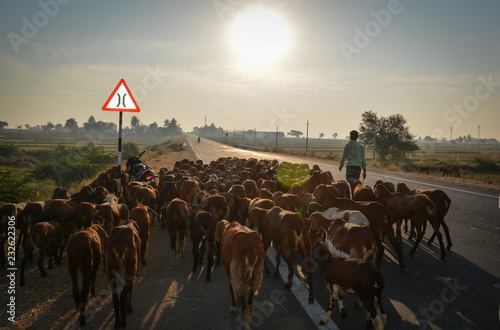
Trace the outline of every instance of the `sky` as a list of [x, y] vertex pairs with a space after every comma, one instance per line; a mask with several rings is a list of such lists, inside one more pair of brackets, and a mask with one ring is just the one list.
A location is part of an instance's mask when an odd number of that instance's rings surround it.
[[[118, 113], [102, 111], [102, 107], [120, 79], [124, 79], [141, 109], [140, 113], [124, 113], [124, 124], [129, 125], [131, 116], [137, 115], [143, 124], [157, 123], [161, 126], [164, 120], [175, 118], [184, 131], [211, 123], [229, 130], [254, 129], [268, 131], [305, 131], [309, 121], [309, 136], [347, 136], [349, 131], [358, 128], [362, 112], [372, 110], [382, 117], [400, 113], [406, 118], [411, 132], [418, 137], [450, 138], [450, 127], [454, 138], [469, 134], [483, 138], [500, 138], [500, 0], [370, 0], [181, 0], [144, 1], [116, 0], [99, 1], [53, 0], [28, 1], [6, 0], [0, 3], [0, 120], [8, 122], [10, 128], [27, 124], [65, 123], [68, 118], [75, 118], [80, 126], [92, 115], [98, 120], [118, 122]], [[266, 63], [248, 59], [236, 47], [231, 36], [232, 26], [243, 16], [257, 7], [277, 14], [286, 26], [290, 41], [280, 57]], [[251, 28], [262, 29], [262, 22], [256, 22]]]

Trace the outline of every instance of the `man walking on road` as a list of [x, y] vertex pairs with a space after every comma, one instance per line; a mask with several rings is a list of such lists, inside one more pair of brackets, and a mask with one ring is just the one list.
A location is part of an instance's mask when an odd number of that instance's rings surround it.
[[358, 132], [354, 130], [350, 132], [350, 141], [345, 145], [343, 153], [341, 158], [339, 167], [339, 171], [341, 171], [347, 158], [346, 173], [346, 179], [352, 187], [352, 183], [360, 178], [361, 169], [363, 169], [363, 179], [367, 178], [366, 177], [366, 166], [365, 151], [365, 147], [356, 141], [358, 138]]

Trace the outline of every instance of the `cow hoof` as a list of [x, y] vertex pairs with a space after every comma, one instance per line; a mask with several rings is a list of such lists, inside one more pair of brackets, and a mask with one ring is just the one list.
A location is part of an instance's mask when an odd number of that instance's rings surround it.
[[279, 272], [275, 272], [273, 276], [275, 277], [273, 278], [279, 278], [280, 276]]
[[314, 298], [309, 298], [308, 303], [309, 304], [313, 304], [314, 302]]
[[346, 312], [343, 308], [341, 312], [341, 314], [340, 312], [343, 321], [345, 321], [348, 317], [347, 313]]
[[292, 287], [292, 283], [288, 283], [284, 285], [285, 290], [286, 289], [290, 289]]
[[325, 325], [327, 324], [323, 321], [325, 320], [321, 320], [319, 323], [319, 325]]

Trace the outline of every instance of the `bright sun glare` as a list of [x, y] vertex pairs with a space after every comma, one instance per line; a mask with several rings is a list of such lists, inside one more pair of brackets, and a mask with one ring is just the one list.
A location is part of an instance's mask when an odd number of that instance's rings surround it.
[[237, 52], [246, 60], [263, 64], [272, 62], [282, 56], [287, 50], [290, 43], [290, 31], [287, 25], [281, 16], [273, 11], [262, 9], [253, 9], [241, 15], [232, 26], [231, 31], [231, 41]]

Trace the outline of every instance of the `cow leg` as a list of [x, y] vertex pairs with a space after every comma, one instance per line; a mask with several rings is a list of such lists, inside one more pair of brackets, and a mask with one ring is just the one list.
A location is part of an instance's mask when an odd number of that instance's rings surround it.
[[174, 230], [170, 230], [169, 228], [169, 234], [171, 246], [172, 256], [172, 269], [174, 269], [176, 264], [177, 255], [176, 244], [176, 234]]
[[345, 310], [343, 302], [343, 297], [342, 290], [339, 286], [334, 284], [333, 289], [334, 291], [334, 295], [336, 295], [336, 300], [338, 300], [339, 308], [340, 313], [343, 321], [345, 321], [348, 317], [348, 316]]
[[397, 254], [400, 267], [402, 270], [406, 270], [405, 265], [403, 258], [401, 249], [401, 245], [397, 240], [394, 235], [394, 232], [392, 226], [387, 226], [385, 230], [385, 234], [386, 233], [389, 240], [393, 247], [396, 251]]
[[213, 264], [213, 252], [214, 246], [213, 242], [209, 242], [209, 248], [207, 258], [207, 271], [206, 280], [207, 282], [210, 281], [211, 277], [211, 273]]
[[447, 245], [446, 250], [450, 250], [452, 246], [452, 243], [449, 231], [449, 229], [444, 220], [443, 218], [440, 222], [441, 226], [442, 226], [446, 236], [447, 241]]
[[[271, 242], [267, 239], [264, 237], [263, 236], [264, 248], [265, 254], [267, 254], [267, 251], [269, 247]], [[264, 263], [264, 273], [266, 274], [270, 274], [270, 272], [267, 263], [267, 258], [265, 258]]]
[[279, 266], [281, 261], [281, 245], [277, 245], [276, 248], [276, 266], [274, 276], [275, 278], [279, 278], [280, 276], [279, 270]]
[[78, 310], [80, 294], [78, 293], [80, 292], [78, 282], [78, 278], [76, 264], [73, 260], [73, 258], [69, 258], [68, 262], [69, 272], [72, 282], [72, 291], [73, 297], [75, 304], [75, 306]]
[[126, 327], [126, 321], [127, 301], [127, 295], [128, 289], [127, 291], [128, 286], [126, 283], [123, 287], [122, 291], [119, 295], [119, 300], [120, 320], [120, 326], [122, 327]]
[[[37, 262], [38, 266], [39, 269], [42, 276], [46, 276], [46, 273], [44, 269], [43, 263], [45, 254], [45, 250], [46, 250], [45, 246], [43, 246], [39, 248], [39, 257]], [[51, 260], [49, 256], [49, 269], [53, 268], [52, 267]]]
[[90, 283], [92, 279], [92, 275], [91, 273], [87, 271], [88, 272], [81, 277], [83, 277], [82, 284], [82, 288], [80, 292], [79, 304], [80, 310], [80, 314], [79, 318], [80, 322], [80, 326], [85, 326], [86, 322], [85, 321], [85, 306], [86, 306]]
[[410, 252], [410, 255], [412, 255], [415, 253], [418, 246], [424, 234], [422, 231], [421, 226], [422, 225], [418, 225], [416, 226], [417, 234], [417, 238]]
[[193, 263], [192, 272], [196, 272], [198, 263], [199, 263], [199, 244], [198, 240], [194, 240], [196, 241], [193, 241], [192, 253], [193, 257]]
[[381, 262], [383, 258], [384, 252], [384, 248], [379, 235], [373, 235], [374, 238], [376, 243], [377, 248], [377, 252], [376, 256], [375, 263], [378, 268], [380, 268]]
[[96, 292], [95, 288], [96, 284], [96, 280], [98, 267], [100, 260], [95, 260], [93, 264], [93, 266], [91, 276], [91, 288], [90, 292], [92, 296], [95, 296]]
[[397, 219], [396, 220], [396, 233], [399, 244], [402, 244], [401, 226], [401, 219], [399, 218]]
[[237, 311], [237, 310], [234, 293], [231, 281], [231, 277], [229, 269], [226, 266], [226, 271], [228, 275], [229, 280], [229, 284], [231, 299], [231, 304], [232, 304], [230, 308], [230, 312], [233, 313]]
[[221, 244], [220, 242], [216, 242], [216, 265], [219, 266], [221, 262]]
[[206, 246], [206, 239], [203, 239], [201, 242], [199, 258], [199, 264], [203, 264], [203, 260], [205, 252]]
[[288, 267], [288, 278], [287, 282], [284, 287], [286, 288], [284, 289], [289, 289], [292, 287], [293, 281], [293, 273], [294, 275], [293, 268], [293, 261], [292, 254], [293, 256], [293, 251], [286, 252], [288, 253], [284, 253], [284, 255], [285, 261]]
[[433, 227], [434, 233], [438, 238], [439, 243], [441, 251], [441, 259], [444, 260], [446, 255], [446, 251], [445, 249], [443, 240], [442, 235], [439, 230], [439, 225], [436, 221], [436, 223], [431, 223], [432, 227]]
[[248, 308], [247, 304], [245, 300], [245, 294], [238, 296], [238, 300], [241, 306], [242, 313], [244, 322], [245, 330], [249, 330], [250, 328], [250, 312]]
[[329, 303], [326, 314], [325, 319], [321, 320], [319, 323], [319, 325], [326, 325], [329, 323], [331, 314], [334, 307], [335, 301], [339, 298], [334, 298], [336, 297], [334, 294], [333, 288], [333, 284], [331, 284], [327, 282], [326, 284], [327, 290], [328, 290], [330, 294]]
[[181, 257], [181, 260], [184, 260], [184, 254], [185, 242], [187, 231], [187, 226], [184, 226], [180, 228], [179, 235], [179, 249]]
[[114, 326], [116, 330], [117, 329], [120, 328], [121, 324], [120, 311], [120, 302], [118, 294], [116, 291], [116, 287], [117, 286], [113, 285], [112, 292], [113, 303], [115, 318], [115, 322]]

